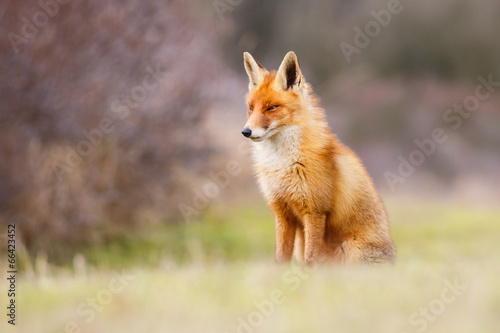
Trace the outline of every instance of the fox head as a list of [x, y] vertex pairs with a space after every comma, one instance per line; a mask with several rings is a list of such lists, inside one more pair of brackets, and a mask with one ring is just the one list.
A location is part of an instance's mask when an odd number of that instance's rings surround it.
[[290, 51], [285, 56], [277, 72], [269, 72], [248, 53], [244, 52], [244, 65], [249, 78], [249, 91], [247, 95], [247, 106], [248, 120], [244, 127], [242, 134], [256, 142], [260, 142], [272, 137], [288, 126], [298, 123], [306, 92], [306, 84], [302, 75], [297, 58], [294, 52]]

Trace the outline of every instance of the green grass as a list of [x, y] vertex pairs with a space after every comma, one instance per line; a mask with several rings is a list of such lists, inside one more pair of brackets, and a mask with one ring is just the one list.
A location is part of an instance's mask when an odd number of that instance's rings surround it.
[[185, 223], [156, 225], [139, 228], [134, 232], [118, 237], [112, 243], [98, 247], [87, 247], [82, 249], [82, 253], [90, 264], [100, 268], [149, 267], [158, 265], [165, 260], [169, 260], [179, 265], [194, 262], [234, 261], [246, 261], [257, 258], [267, 258], [274, 248], [274, 227], [272, 214], [267, 207], [261, 206], [256, 209], [248, 207], [231, 208], [225, 212], [215, 209], [209, 210], [201, 219], [189, 223]]
[[[387, 205], [392, 224], [392, 234], [398, 249], [397, 262], [391, 266], [320, 267], [310, 271], [294, 266], [275, 265], [273, 259], [274, 233], [271, 213], [264, 207], [212, 210], [200, 221], [185, 225], [163, 226], [135, 233], [107, 246], [84, 250], [87, 267], [74, 273], [70, 266], [42, 270], [43, 263], [33, 263], [33, 274], [23, 274], [18, 286], [18, 324], [15, 329], [2, 327], [1, 332], [64, 332], [68, 322], [74, 321], [82, 332], [239, 332], [271, 332], [481, 332], [498, 332], [500, 325], [500, 284], [498, 280], [500, 269], [498, 237], [500, 230], [500, 210], [452, 205], [415, 203], [392, 201]], [[116, 271], [133, 277], [121, 291], [113, 294], [93, 318], [76, 312], [79, 307], [88, 310], [87, 299], [106, 294]], [[444, 303], [442, 294], [451, 296], [446, 284], [456, 282], [467, 286], [454, 300]], [[419, 313], [430, 307], [430, 319], [424, 321]], [[280, 293], [282, 302], [270, 303], [274, 293]], [[255, 324], [242, 329], [242, 321]], [[0, 301], [6, 305], [5, 295], [2, 291]], [[6, 291], [6, 284], [2, 281], [0, 287]]]

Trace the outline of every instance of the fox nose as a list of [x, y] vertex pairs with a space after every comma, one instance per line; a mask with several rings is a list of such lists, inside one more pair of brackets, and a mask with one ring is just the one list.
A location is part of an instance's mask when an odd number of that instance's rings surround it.
[[249, 137], [251, 136], [252, 131], [248, 128], [244, 128], [242, 132], [243, 135], [248, 138]]

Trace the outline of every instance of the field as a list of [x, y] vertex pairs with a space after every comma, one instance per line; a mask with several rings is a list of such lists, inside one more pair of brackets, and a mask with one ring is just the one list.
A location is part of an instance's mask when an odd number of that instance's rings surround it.
[[[5, 314], [2, 320], [2, 332], [301, 332], [482, 332], [500, 332], [500, 282], [499, 209], [463, 205], [392, 200], [387, 204], [392, 226], [392, 234], [398, 249], [397, 262], [392, 266], [374, 266], [300, 268], [296, 265], [280, 266], [273, 262], [273, 231], [272, 218], [267, 208], [262, 206], [257, 210], [239, 207], [211, 209], [201, 221], [181, 225], [152, 227], [101, 248], [87, 249], [73, 259], [73, 265], [49, 265], [42, 256], [25, 265], [18, 287], [16, 328], [6, 324]], [[2, 303], [6, 305], [5, 294], [2, 290]], [[4, 278], [1, 290], [7, 289]]]
[[[453, 333], [500, 333], [500, 130], [500, 0], [392, 1], [373, 0], [279, 1], [88, 0], [84, 1], [34, 0], [0, 2], [0, 102], [0, 299], [0, 333], [226, 332]], [[260, 194], [251, 161], [251, 141], [240, 134], [248, 117], [246, 97], [250, 87], [243, 54], [247, 51], [268, 70], [278, 69], [288, 51], [296, 52], [305, 81], [311, 85], [333, 133], [360, 158], [386, 202], [397, 252], [394, 265], [317, 266], [279, 265], [274, 262], [274, 219]], [[8, 240], [9, 225], [16, 225], [15, 280], [10, 271]], [[282, 110], [298, 120], [300, 111], [281, 102]], [[15, 303], [15, 326], [8, 323], [11, 310]], [[309, 142], [303, 130], [296, 142]], [[287, 84], [287, 91], [298, 91]]]

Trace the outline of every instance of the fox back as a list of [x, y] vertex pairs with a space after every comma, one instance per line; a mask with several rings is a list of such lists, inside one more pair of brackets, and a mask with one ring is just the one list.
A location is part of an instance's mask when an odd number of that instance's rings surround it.
[[328, 126], [323, 109], [319, 107], [317, 99], [303, 76], [295, 53], [289, 52], [285, 57], [277, 72], [269, 72], [248, 53], [244, 53], [244, 63], [249, 79], [249, 91], [247, 95], [248, 119], [242, 132], [244, 136], [254, 141], [254, 166], [260, 188], [274, 215], [276, 236], [276, 246], [275, 257], [278, 262], [288, 262], [294, 253], [298, 262], [393, 262], [395, 249], [389, 233], [389, 224], [383, 203], [361, 161], [350, 149], [340, 143]]

